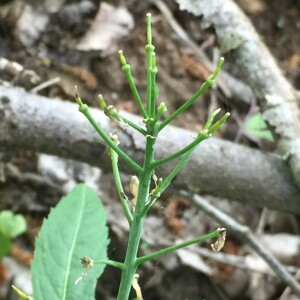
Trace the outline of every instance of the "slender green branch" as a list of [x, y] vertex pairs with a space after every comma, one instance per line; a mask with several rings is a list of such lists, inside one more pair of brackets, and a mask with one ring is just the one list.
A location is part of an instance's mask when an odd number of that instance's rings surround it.
[[152, 60], [151, 62], [152, 64], [150, 72], [151, 76], [151, 97], [151, 103], [150, 116], [155, 117], [155, 107], [156, 99], [158, 95], [158, 88], [156, 84], [156, 76], [158, 71], [156, 65], [156, 56], [154, 51], [152, 54]]
[[110, 149], [110, 154], [112, 162], [113, 175], [114, 177], [115, 183], [117, 190], [118, 195], [129, 224], [130, 226], [132, 223], [133, 217], [131, 212], [130, 210], [128, 198], [126, 196], [124, 192], [120, 176], [118, 165], [118, 156], [116, 152], [111, 148]]
[[209, 134], [211, 134], [217, 130], [218, 129], [219, 129], [222, 124], [229, 118], [230, 114], [228, 111], [223, 117], [214, 124], [208, 129]]
[[159, 257], [170, 253], [175, 251], [193, 244], [202, 242], [208, 239], [217, 238], [221, 235], [220, 234], [218, 230], [216, 230], [212, 232], [194, 239], [175, 245], [165, 248], [151, 254], [147, 255], [137, 258], [136, 262], [137, 266], [148, 261]]
[[149, 195], [149, 198], [145, 206], [142, 214], [145, 215], [146, 215], [149, 210], [159, 197], [160, 197], [161, 193], [158, 195], [153, 194]]
[[161, 196], [162, 190], [163, 179], [161, 178], [159, 178], [158, 182], [155, 188], [156, 189], [153, 189], [149, 195], [148, 199], [144, 208], [142, 215], [146, 215], [148, 211], [155, 201]]
[[213, 73], [209, 76], [207, 80], [193, 96], [186, 102], [180, 107], [170, 116], [159, 125], [158, 130], [159, 131], [160, 131], [171, 122], [179, 115], [182, 113], [196, 101], [199, 97], [201, 95], [210, 87], [212, 86], [217, 76], [220, 71], [224, 61], [224, 57], [221, 57], [216, 68]]
[[103, 264], [109, 265], [120, 269], [123, 270], [125, 266], [124, 267], [124, 263], [115, 261], [114, 260], [104, 259], [102, 260], [94, 260], [94, 263]]
[[154, 110], [155, 104], [152, 100], [153, 100], [152, 94], [153, 92], [153, 86], [156, 84], [153, 81], [152, 66], [153, 68], [153, 53], [155, 48], [152, 44], [151, 20], [151, 14], [147, 14], [147, 44], [145, 48], [146, 52], [146, 56], [147, 74], [147, 88], [146, 92], [147, 98], [147, 111], [149, 118], [153, 118], [154, 117], [153, 112], [155, 112], [155, 108]]
[[109, 118], [119, 122], [124, 123], [135, 129], [135, 130], [139, 132], [143, 135], [145, 136], [147, 134], [146, 130], [143, 129], [139, 126], [128, 119], [120, 115], [115, 106], [111, 105], [107, 106], [107, 105], [102, 95], [100, 94], [99, 93], [98, 98], [101, 109], [104, 111], [105, 115], [109, 117]]
[[146, 146], [144, 162], [143, 170], [139, 178], [139, 185], [137, 201], [134, 214], [129, 236], [128, 247], [126, 253], [124, 264], [125, 267], [122, 271], [122, 273], [117, 300], [127, 300], [129, 296], [134, 275], [136, 272], [137, 266], [136, 262], [137, 258], [137, 253], [139, 246], [143, 227], [144, 219], [143, 213], [146, 201], [148, 197], [150, 186], [151, 179], [152, 175], [152, 170], [150, 166], [154, 158], [154, 145], [155, 141], [151, 137], [147, 137], [146, 142]]
[[[150, 199], [145, 207], [144, 211], [145, 215], [150, 208], [157, 199], [164, 191], [170, 184], [175, 177], [181, 170], [183, 168], [196, 147], [201, 141], [199, 143], [195, 143], [196, 139], [193, 143], [189, 144], [189, 145], [178, 152], [174, 154], [157, 161], [153, 163], [155, 169], [159, 165], [166, 163], [168, 161], [177, 157], [179, 152], [182, 156], [180, 160], [173, 170], [169, 174], [163, 181], [160, 186], [158, 196], [154, 195], [150, 195]], [[203, 131], [199, 133], [198, 138], [201, 133], [207, 135], [206, 138], [210, 137], [212, 133], [220, 127], [228, 118], [230, 114], [226, 113], [219, 121], [212, 125], [214, 119], [220, 110], [216, 110], [211, 116], [207, 122], [205, 126]], [[196, 144], [192, 147], [189, 147], [194, 143]], [[184, 151], [186, 153], [180, 153]]]
[[128, 119], [120, 115], [121, 118], [123, 122], [134, 129], [139, 132], [143, 135], [145, 136], [147, 135], [147, 131], [142, 128], [138, 125], [134, 123]]
[[215, 118], [219, 113], [221, 110], [221, 108], [219, 108], [213, 112], [206, 123], [203, 129], [204, 130], [209, 130], [209, 129], [212, 125], [213, 122]]
[[145, 118], [149, 117], [148, 116], [141, 99], [135, 83], [131, 72], [131, 68], [129, 64], [127, 63], [122, 50], [119, 51], [119, 52], [121, 64], [122, 64], [122, 69], [126, 77], [131, 89], [133, 95], [140, 111], [141, 115]]
[[216, 116], [220, 111], [218, 108], [215, 112], [214, 111], [205, 125], [203, 130], [199, 132], [197, 138], [191, 143], [182, 149], [177, 152], [170, 155], [154, 162], [152, 167], [156, 168], [182, 155], [197, 146], [202, 141], [211, 137], [212, 133], [219, 129], [222, 124], [227, 120], [230, 115], [230, 113], [226, 113], [223, 117], [214, 124], [212, 125], [213, 121]]
[[25, 293], [16, 287], [16, 286], [13, 285], [11, 286], [14, 291], [23, 299], [28, 300], [34, 300], [34, 298], [25, 294]]
[[147, 45], [145, 49], [146, 49], [147, 67], [147, 87], [146, 91], [147, 103], [147, 112], [150, 118], [154, 116], [151, 114], [153, 110], [152, 99], [152, 88], [153, 84], [151, 68], [152, 53], [154, 49], [154, 46], [150, 45]]
[[192, 148], [182, 156], [182, 157], [178, 163], [163, 181], [160, 186], [159, 194], [157, 197], [154, 195], [150, 195], [150, 198], [146, 205], [144, 209], [144, 213], [145, 215], [158, 198], [158, 196], [160, 196], [170, 184], [175, 177], [181, 170], [186, 164], [190, 156], [194, 150], [194, 148]]
[[87, 105], [83, 104], [82, 100], [78, 97], [77, 96], [76, 100], [79, 105], [79, 111], [83, 113], [101, 137], [106, 143], [109, 147], [110, 147], [128, 164], [135, 172], [140, 173], [142, 169], [136, 162], [132, 159], [114, 143], [104, 131], [98, 124], [95, 120], [91, 114]]
[[190, 150], [193, 149], [202, 141], [209, 138], [210, 136], [207, 131], [201, 131], [198, 135], [196, 139], [188, 145], [182, 149], [177, 152], [163, 158], [155, 161], [152, 166], [154, 168], [156, 168], [172, 160], [181, 156]]
[[186, 164], [187, 162], [194, 150], [194, 148], [192, 148], [182, 156], [182, 157], [175, 167], [168, 175], [164, 180], [161, 187], [160, 193], [162, 194], [164, 191], [170, 184], [175, 177], [181, 170]]
[[146, 21], [147, 35], [146, 33], [147, 39], [147, 44], [151, 45], [152, 43], [152, 35], [151, 20], [151, 13], [147, 13], [146, 16], [147, 20]]

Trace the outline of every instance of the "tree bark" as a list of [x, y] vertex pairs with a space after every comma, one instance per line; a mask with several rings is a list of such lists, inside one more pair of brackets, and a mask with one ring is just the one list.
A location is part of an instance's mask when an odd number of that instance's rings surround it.
[[[173, 182], [173, 187], [185, 189], [202, 194], [209, 194], [219, 197], [244, 203], [277, 210], [300, 214], [300, 192], [294, 184], [288, 166], [278, 155], [266, 153], [229, 142], [212, 138], [201, 143], [195, 151], [186, 166]], [[5, 151], [23, 149], [50, 154], [86, 162], [100, 167], [105, 170], [110, 169], [110, 160], [107, 155], [106, 146], [82, 114], [78, 112], [78, 106], [73, 103], [52, 99], [30, 94], [21, 89], [0, 87], [0, 150]], [[91, 109], [92, 113], [106, 132], [117, 132], [123, 149], [138, 162], [142, 165], [144, 141], [143, 136], [127, 127], [116, 126], [116, 123], [111, 121], [99, 110]], [[179, 150], [190, 142], [197, 136], [196, 132], [170, 126], [162, 131], [156, 145], [156, 158], [160, 158]], [[165, 177], [175, 164], [171, 163], [166, 167], [159, 169], [157, 173], [157, 177]], [[122, 112], [124, 116], [143, 125], [142, 120], [138, 117], [128, 113]], [[132, 170], [124, 165], [124, 169], [127, 173], [132, 174]]]
[[286, 79], [277, 65], [273, 57], [258, 35], [247, 17], [232, 0], [177, 0], [181, 9], [185, 9], [197, 16], [203, 16], [202, 22], [208, 27], [214, 27], [221, 50], [224, 53], [230, 52], [231, 56], [239, 68], [241, 76], [252, 89], [262, 112], [262, 116], [269, 126], [277, 140], [278, 144], [278, 151], [287, 161], [290, 167], [298, 187], [300, 187], [300, 123], [299, 94]]

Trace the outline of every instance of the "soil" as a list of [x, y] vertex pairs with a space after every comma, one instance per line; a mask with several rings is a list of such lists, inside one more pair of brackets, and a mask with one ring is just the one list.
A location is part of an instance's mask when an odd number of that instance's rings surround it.
[[[99, 1], [86, 1], [93, 3], [94, 9], [82, 15], [80, 22], [71, 17], [65, 22], [60, 13], [51, 14], [51, 21], [34, 42], [25, 46], [15, 30], [17, 17], [12, 14], [5, 15], [0, 11], [0, 56], [20, 64], [26, 70], [32, 70], [38, 78], [36, 82], [41, 83], [59, 75], [60, 81], [38, 92], [50, 98], [58, 97], [67, 101], [74, 101], [74, 85], [78, 86], [81, 96], [89, 105], [98, 107], [97, 95], [101, 93], [106, 101], [123, 110], [139, 113], [132, 99], [132, 95], [121, 69], [117, 51], [107, 54], [92, 50], [84, 52], [76, 50], [73, 45], [88, 31], [99, 7]], [[182, 43], [177, 35], [173, 32], [166, 19], [150, 1], [126, 0], [110, 1], [111, 4], [124, 6], [133, 17], [135, 26], [123, 37], [117, 41], [116, 49], [122, 49], [133, 71], [136, 84], [142, 96], [145, 97], [146, 87], [144, 44], [146, 44], [145, 31], [145, 14], [150, 11], [153, 16], [153, 38], [156, 49], [158, 72], [158, 84], [160, 91], [159, 102], [166, 102], [169, 114], [175, 110], [199, 88], [207, 76], [207, 70], [203, 64], [195, 59], [191, 50]], [[245, 0], [237, 0], [239, 4], [252, 21], [255, 27], [287, 76], [296, 88], [300, 88], [300, 1], [294, 0], [281, 1]], [[242, 294], [244, 299], [254, 299], [246, 287], [242, 293], [232, 293], [226, 289], [224, 282], [234, 277], [235, 269], [218, 266], [221, 276], [206, 276], [186, 265], [181, 265], [176, 261], [177, 266], [168, 269], [172, 262], [164, 263], [160, 261], [147, 265], [141, 271], [141, 282], [145, 299], [241, 299]], [[13, 191], [14, 195], [5, 202], [0, 203], [0, 209], [9, 209], [26, 214], [28, 219], [34, 224], [21, 243], [28, 250], [32, 252], [34, 237], [39, 228], [42, 217], [46, 216], [50, 207], [56, 203], [63, 192], [58, 188], [53, 190], [47, 184], [36, 187], [32, 184], [20, 183], [12, 179], [0, 184], [0, 193], [7, 196], [6, 191]], [[234, 111], [242, 121], [250, 108], [232, 104], [219, 89], [207, 92], [197, 103], [175, 122], [176, 126], [197, 130], [201, 129], [207, 119], [213, 95], [217, 97], [217, 106], [226, 111]], [[212, 32], [202, 30], [199, 19], [179, 10], [176, 4], [168, 3], [173, 15], [194, 41], [204, 49], [208, 56], [212, 57], [217, 45]], [[167, 217], [164, 221], [167, 225], [168, 237], [175, 239], [183, 236], [185, 223], [183, 211], [188, 211], [187, 216], [194, 211], [178, 198], [179, 205], [168, 207], [169, 195], [160, 203], [164, 210], [175, 210], [170, 221]], [[37, 154], [25, 152], [3, 154], [2, 160], [13, 163], [21, 173], [25, 172], [38, 173]], [[118, 271], [109, 269], [103, 277], [98, 291], [97, 299], [115, 299], [120, 275]], [[7, 82], [15, 86], [22, 86], [28, 90], [34, 88], [37, 84], [13, 72], [0, 71], [0, 83]], [[110, 258], [120, 260], [125, 251], [124, 246], [125, 236], [119, 236], [111, 229]], [[216, 136], [234, 141], [240, 126], [236, 119], [232, 118]], [[259, 217], [260, 211], [253, 208], [244, 208], [244, 212], [240, 209], [240, 217], [243, 218], [248, 213], [255, 215], [254, 219]], [[244, 136], [239, 142], [252, 147], [265, 147], [265, 144], [256, 143]], [[228, 253], [241, 253], [240, 245], [232, 239], [232, 248], [228, 249]], [[276, 283], [276, 290], [271, 299], [281, 294], [284, 288]], [[225, 66], [227, 71], [234, 70], [234, 63], [229, 59]], [[160, 218], [166, 218], [159, 208], [151, 214]], [[64, 7], [71, 5], [77, 6], [79, 1], [65, 1]], [[205, 226], [210, 227], [211, 223], [206, 220]], [[18, 204], [13, 200], [19, 197]], [[35, 1], [28, 1], [29, 5]]]

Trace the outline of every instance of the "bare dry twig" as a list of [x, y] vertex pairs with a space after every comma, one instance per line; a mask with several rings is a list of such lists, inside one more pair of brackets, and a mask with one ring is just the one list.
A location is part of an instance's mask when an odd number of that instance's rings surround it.
[[265, 248], [256, 240], [254, 235], [248, 227], [240, 224], [217, 208], [212, 205], [201, 197], [197, 195], [192, 195], [186, 192], [181, 192], [180, 194], [188, 198], [200, 209], [224, 226], [238, 238], [244, 243], [246, 244], [253, 250], [262, 258], [266, 261], [266, 262], [282, 281], [286, 283], [293, 291], [296, 295], [300, 297], [300, 286], [296, 279], [291, 275], [289, 273], [286, 269], [270, 251]]
[[[176, 20], [172, 14], [171, 10], [168, 7], [162, 0], [152, 0], [152, 1], [162, 13], [166, 20], [172, 28], [176, 33], [179, 38], [191, 49], [196, 56], [205, 66], [211, 73], [214, 69], [215, 65], [209, 58], [203, 50], [191, 39], [187, 33], [183, 28]], [[222, 70], [219, 74], [217, 81], [217, 85], [220, 87], [227, 98], [231, 98], [232, 97], [236, 99], [241, 100], [249, 105], [253, 100], [254, 96], [250, 88], [245, 84], [241, 81], [235, 78], [226, 72]]]

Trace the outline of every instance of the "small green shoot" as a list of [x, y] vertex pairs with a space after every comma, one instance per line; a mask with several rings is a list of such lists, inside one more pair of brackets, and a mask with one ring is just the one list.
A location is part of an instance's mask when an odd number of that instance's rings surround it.
[[246, 121], [246, 130], [251, 134], [256, 137], [273, 142], [274, 142], [274, 138], [271, 132], [267, 127], [267, 125], [263, 119], [260, 113], [257, 113], [253, 115]]
[[0, 212], [0, 259], [1, 259], [9, 253], [11, 246], [11, 240], [16, 237], [20, 235], [26, 231], [27, 226], [25, 218], [21, 215], [19, 214], [15, 214], [11, 211], [9, 210], [5, 210]]

